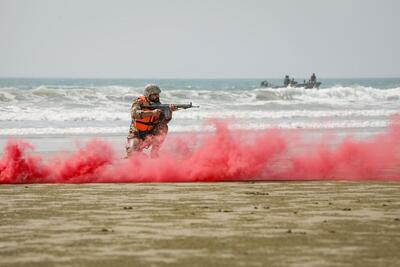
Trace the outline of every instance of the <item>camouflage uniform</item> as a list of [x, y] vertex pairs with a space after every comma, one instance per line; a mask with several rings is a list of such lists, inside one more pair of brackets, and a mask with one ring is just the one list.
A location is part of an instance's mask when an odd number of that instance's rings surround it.
[[[127, 138], [126, 151], [128, 156], [133, 152], [141, 152], [143, 149], [151, 147], [151, 156], [156, 157], [161, 146], [165, 138], [168, 131], [168, 126], [166, 120], [160, 120], [158, 124], [154, 126], [154, 128], [149, 131], [139, 131], [135, 126], [135, 117], [140, 116], [142, 109], [142, 103], [138, 98], [132, 104], [130, 111], [132, 120]], [[147, 100], [149, 100], [149, 95], [154, 92], [159, 93], [160, 89], [155, 85], [150, 84], [145, 87], [145, 96]], [[162, 104], [159, 102], [149, 102], [152, 104]], [[156, 90], [152, 89], [156, 88]]]

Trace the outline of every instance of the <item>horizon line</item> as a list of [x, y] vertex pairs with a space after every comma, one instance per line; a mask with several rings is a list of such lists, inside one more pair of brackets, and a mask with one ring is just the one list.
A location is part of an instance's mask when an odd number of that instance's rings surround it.
[[[70, 80], [74, 79], [89, 80], [225, 80], [229, 79], [238, 80], [250, 80], [255, 79], [259, 80], [276, 79], [281, 79], [285, 76], [279, 77], [187, 77], [183, 78], [169, 77], [47, 77], [17, 76], [0, 76], [0, 79], [61, 79]], [[316, 76], [320, 79], [396, 79], [396, 78], [400, 79], [400, 76], [360, 76], [348, 77], [350, 76], [344, 77], [324, 77]], [[296, 79], [302, 79], [306, 77], [296, 77], [290, 76]]]

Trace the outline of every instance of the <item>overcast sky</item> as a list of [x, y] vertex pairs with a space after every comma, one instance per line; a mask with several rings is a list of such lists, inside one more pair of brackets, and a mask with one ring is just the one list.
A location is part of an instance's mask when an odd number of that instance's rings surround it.
[[130, 0], [0, 0], [0, 77], [153, 78], [279, 78], [286, 74], [298, 77], [308, 77], [313, 71], [320, 77], [400, 77], [400, 1], [394, 0], [227, 0]]

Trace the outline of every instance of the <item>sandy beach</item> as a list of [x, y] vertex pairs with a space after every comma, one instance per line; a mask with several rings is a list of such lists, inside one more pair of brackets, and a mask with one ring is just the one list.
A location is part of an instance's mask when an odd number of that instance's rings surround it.
[[217, 266], [398, 266], [400, 262], [398, 251], [400, 244], [400, 183], [350, 182], [267, 182], [263, 183], [246, 182], [242, 183], [92, 184], [70, 185], [66, 184], [4, 185], [0, 186], [0, 266]]

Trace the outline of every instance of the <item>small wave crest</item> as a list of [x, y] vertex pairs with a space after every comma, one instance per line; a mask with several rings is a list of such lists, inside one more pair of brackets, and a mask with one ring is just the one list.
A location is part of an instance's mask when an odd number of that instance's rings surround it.
[[[299, 121], [280, 122], [272, 123], [241, 122], [237, 121], [231, 123], [231, 128], [238, 130], [252, 130], [277, 129], [309, 129], [320, 130], [343, 129], [363, 129], [382, 128], [387, 127], [389, 123], [386, 121], [379, 120], [363, 121], [354, 120], [330, 121], [322, 123], [319, 121], [305, 121], [301, 120]], [[70, 127], [66, 128], [46, 127], [34, 128], [36, 127], [18, 128], [6, 128], [0, 129], [0, 136], [19, 136], [42, 135], [94, 135], [98, 134], [107, 135], [124, 135], [128, 133], [128, 125], [125, 127], [120, 126], [118, 127]], [[207, 132], [215, 130], [211, 125], [204, 121], [200, 123], [178, 124], [171, 125], [169, 132]]]
[[[361, 118], [368, 119], [389, 117], [397, 113], [398, 109], [362, 109], [358, 110], [346, 109], [324, 110], [308, 110], [304, 109], [300, 110], [264, 110], [260, 109], [254, 110], [249, 110], [244, 107], [240, 109], [214, 108], [209, 108], [205, 107], [203, 108], [174, 112], [174, 120], [199, 120], [215, 118], [222, 119], [241, 119], [248, 120], [271, 119], [290, 119], [307, 118], [311, 119], [326, 118]], [[80, 122], [89, 121], [107, 122], [114, 121], [129, 121], [130, 119], [128, 106], [117, 106], [102, 106], [91, 108], [79, 108], [69, 109], [65, 107], [22, 107], [10, 106], [0, 107], [0, 122], [5, 122], [9, 121], [13, 122], [24, 121], [67, 122], [72, 121]]]

